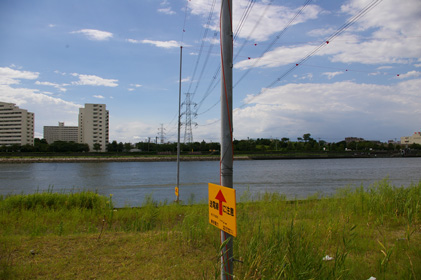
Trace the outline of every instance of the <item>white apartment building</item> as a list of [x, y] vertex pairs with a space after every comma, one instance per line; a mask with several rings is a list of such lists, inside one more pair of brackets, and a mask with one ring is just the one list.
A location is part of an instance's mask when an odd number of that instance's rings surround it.
[[34, 145], [34, 113], [29, 112], [24, 109], [20, 109], [16, 104], [10, 103], [0, 102], [0, 145], [11, 145], [15, 144], [22, 145], [27, 145], [25, 144]]
[[416, 132], [411, 136], [407, 136], [401, 137], [401, 144], [404, 145], [417, 144], [421, 144], [421, 132]]
[[85, 143], [89, 145], [90, 151], [95, 151], [94, 146], [95, 144], [99, 144], [100, 149], [97, 151], [106, 152], [106, 147], [109, 142], [109, 113], [105, 104], [85, 104], [85, 108], [80, 108], [79, 110], [78, 143]]
[[54, 143], [56, 141], [74, 142], [77, 143], [78, 141], [78, 126], [66, 126], [65, 127], [64, 122], [60, 122], [59, 121], [58, 126], [44, 126], [44, 139], [46, 139], [47, 143], [50, 144]]

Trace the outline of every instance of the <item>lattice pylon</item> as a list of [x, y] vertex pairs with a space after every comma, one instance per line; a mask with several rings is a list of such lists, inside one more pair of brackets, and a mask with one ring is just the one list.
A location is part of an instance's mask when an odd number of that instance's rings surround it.
[[[192, 121], [192, 116], [191, 105], [196, 106], [196, 103], [191, 102], [191, 95], [190, 93], [186, 93], [185, 103], [184, 101], [183, 104], [185, 107], [185, 120], [184, 124], [185, 126], [184, 143], [193, 143]], [[193, 124], [195, 125], [194, 121]]]

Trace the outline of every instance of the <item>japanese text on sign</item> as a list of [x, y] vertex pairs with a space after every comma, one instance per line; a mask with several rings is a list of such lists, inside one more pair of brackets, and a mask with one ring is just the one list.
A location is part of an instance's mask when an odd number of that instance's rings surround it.
[[209, 195], [209, 222], [213, 225], [226, 232], [236, 237], [236, 204], [235, 189], [225, 187], [214, 184], [209, 183], [208, 187]]

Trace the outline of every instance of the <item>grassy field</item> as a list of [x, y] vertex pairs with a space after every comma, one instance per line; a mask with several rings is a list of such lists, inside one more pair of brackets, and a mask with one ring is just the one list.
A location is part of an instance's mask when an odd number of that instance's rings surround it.
[[[0, 279], [219, 279], [219, 231], [208, 223], [208, 204], [190, 205], [167, 204], [162, 206], [147, 197], [142, 208], [113, 209], [112, 196], [104, 197], [92, 192], [66, 193], [48, 192], [29, 195], [17, 195], [0, 198]], [[313, 197], [300, 201], [288, 201], [280, 194], [264, 194], [254, 198], [247, 192], [238, 200], [237, 209], [238, 237], [234, 239], [235, 279], [368, 279], [372, 277], [379, 279], [421, 279], [421, 182], [406, 188], [392, 186], [386, 179], [366, 189], [362, 187], [341, 189], [334, 197]]]

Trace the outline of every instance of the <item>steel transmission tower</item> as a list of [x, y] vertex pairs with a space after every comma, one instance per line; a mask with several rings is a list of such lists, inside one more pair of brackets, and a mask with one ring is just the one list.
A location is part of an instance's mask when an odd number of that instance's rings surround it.
[[160, 128], [157, 129], [159, 130], [160, 144], [164, 144], [165, 140], [165, 131], [164, 133], [165, 127], [164, 129], [163, 125], [162, 123]]
[[[184, 143], [193, 143], [192, 125], [198, 125], [194, 122], [192, 122], [192, 115], [191, 106], [196, 106], [197, 104], [192, 102], [191, 99], [191, 93], [186, 93], [185, 103], [184, 101], [182, 105], [185, 105], [185, 122], [184, 124], [185, 126]], [[193, 113], [194, 117], [195, 116], [197, 114]]]

